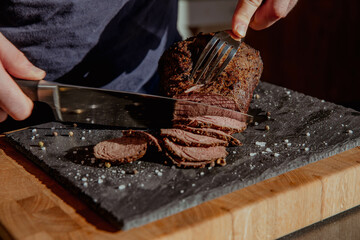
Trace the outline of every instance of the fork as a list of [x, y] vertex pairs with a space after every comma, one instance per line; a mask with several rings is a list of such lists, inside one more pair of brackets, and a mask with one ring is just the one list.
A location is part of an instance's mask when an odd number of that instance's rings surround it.
[[[234, 39], [229, 32], [225, 31], [221, 31], [216, 33], [208, 43], [202, 52], [197, 62], [190, 75], [190, 79], [192, 79], [200, 68], [200, 74], [199, 72], [194, 82], [195, 84], [199, 83], [203, 84], [207, 83], [211, 79], [215, 79], [225, 68], [234, 56], [239, 48], [243, 38], [239, 40]], [[227, 54], [226, 58], [221, 65], [219, 64], [221, 59]], [[211, 76], [214, 72], [215, 70], [215, 75]], [[205, 74], [205, 78], [202, 78], [204, 75]], [[204, 63], [205, 59], [207, 61]]]

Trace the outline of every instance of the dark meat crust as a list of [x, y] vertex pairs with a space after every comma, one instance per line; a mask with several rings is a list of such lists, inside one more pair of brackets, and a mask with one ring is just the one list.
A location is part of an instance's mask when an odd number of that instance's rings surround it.
[[123, 136], [124, 137], [103, 141], [99, 143], [94, 146], [94, 155], [96, 158], [108, 161], [112, 163], [128, 163], [139, 159], [145, 155], [147, 148], [147, 141], [143, 139], [135, 137], [131, 137]]
[[[242, 43], [237, 53], [222, 73], [218, 76], [216, 80], [212, 81], [200, 88], [195, 88], [197, 92], [208, 94], [208, 93], [221, 95], [235, 101], [240, 112], [247, 112], [252, 96], [253, 92], [259, 81], [263, 68], [263, 64], [259, 52], [244, 43]], [[201, 52], [211, 38], [213, 34], [201, 34], [176, 43], [163, 54], [159, 62], [160, 83], [162, 94], [172, 97], [183, 93], [190, 88], [195, 86], [193, 79], [190, 79], [190, 74]]]
[[200, 147], [224, 146], [229, 146], [227, 141], [212, 137], [203, 135], [196, 134], [180, 129], [173, 128], [171, 129], [161, 129], [161, 131], [160, 135], [167, 138], [171, 139], [174, 143], [185, 146]]

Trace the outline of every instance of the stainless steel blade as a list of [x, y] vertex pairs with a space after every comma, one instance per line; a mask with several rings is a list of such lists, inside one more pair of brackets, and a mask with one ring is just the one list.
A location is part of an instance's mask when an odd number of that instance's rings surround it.
[[[252, 116], [231, 110], [199, 103], [151, 95], [127, 92], [106, 90], [100, 89], [58, 84], [44, 81], [40, 81], [37, 90], [38, 100], [48, 103], [53, 109], [56, 118], [60, 121], [102, 125], [132, 128], [162, 128], [171, 127], [174, 118], [190, 116], [192, 117], [209, 115], [216, 116], [226, 116], [247, 123], [252, 121]], [[184, 108], [189, 112], [184, 114]]]

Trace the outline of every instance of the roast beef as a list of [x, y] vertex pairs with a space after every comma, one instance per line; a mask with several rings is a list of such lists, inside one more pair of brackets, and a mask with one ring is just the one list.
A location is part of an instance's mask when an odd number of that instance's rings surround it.
[[215, 161], [219, 159], [223, 159], [227, 156], [228, 152], [226, 151], [226, 147], [222, 146], [206, 147], [191, 147], [179, 145], [165, 138], [163, 142], [164, 142], [164, 147], [167, 153], [171, 158], [177, 166], [183, 166], [202, 167]]
[[196, 85], [194, 79], [190, 79], [191, 72], [202, 51], [214, 34], [213, 33], [205, 34], [201, 34], [176, 43], [164, 52], [159, 62], [160, 86], [163, 95], [171, 97], [192, 93], [194, 92], [206, 95], [213, 94], [223, 96], [236, 103], [236, 109], [242, 112], [247, 112], [251, 101], [253, 92], [259, 81], [263, 68], [263, 64], [259, 52], [244, 43], [242, 43], [234, 58], [230, 62], [221, 74], [216, 78], [203, 85]]
[[180, 129], [193, 133], [200, 135], [208, 136], [211, 137], [227, 141], [230, 145], [235, 146], [239, 146], [243, 144], [237, 139], [231, 135], [224, 132], [223, 131], [210, 128], [197, 128], [184, 125], [175, 125], [174, 128]]
[[119, 138], [103, 141], [94, 146], [94, 155], [96, 158], [108, 161], [112, 163], [128, 163], [136, 160], [144, 156], [146, 152], [147, 148], [147, 143], [146, 139], [135, 137], [124, 136]]
[[229, 134], [238, 133], [244, 131], [246, 128], [246, 123], [230, 118], [226, 117], [214, 116], [203, 116], [201, 117], [192, 117], [188, 118], [178, 119], [174, 121], [175, 124], [179, 124], [200, 128], [209, 128], [216, 129], [220, 130]]
[[201, 135], [195, 134], [190, 132], [175, 128], [171, 128], [173, 129], [161, 129], [161, 131], [160, 135], [169, 139], [178, 144], [186, 146], [199, 147], [224, 146], [228, 146], [228, 142], [224, 140], [219, 139], [212, 137]]
[[156, 150], [160, 152], [162, 151], [161, 147], [158, 141], [158, 139], [149, 133], [145, 131], [137, 130], [125, 130], [121, 132], [124, 134], [122, 135], [130, 137], [141, 138], [145, 140], [149, 145], [155, 147]]

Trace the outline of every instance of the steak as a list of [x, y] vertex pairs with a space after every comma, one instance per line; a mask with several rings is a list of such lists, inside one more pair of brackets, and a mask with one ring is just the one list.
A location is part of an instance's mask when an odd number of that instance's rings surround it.
[[186, 131], [200, 135], [208, 136], [211, 137], [227, 141], [230, 145], [235, 146], [241, 146], [242, 144], [240, 141], [231, 135], [224, 132], [223, 131], [210, 128], [196, 128], [184, 125], [175, 125], [174, 128], [181, 129], [185, 131]]
[[167, 138], [180, 145], [196, 147], [202, 147], [221, 146], [228, 146], [228, 142], [227, 141], [208, 136], [195, 134], [190, 132], [179, 129], [173, 128], [171, 129], [161, 129], [161, 131], [160, 135]]
[[164, 140], [164, 147], [166, 150], [167, 154], [171, 159], [177, 166], [183, 166], [202, 167], [215, 161], [219, 159], [223, 159], [227, 156], [228, 152], [226, 151], [226, 147], [222, 146], [204, 147], [194, 147], [182, 146], [175, 143], [166, 138]]
[[194, 82], [194, 79], [190, 79], [191, 72], [202, 51], [215, 33], [210, 33], [206, 34], [200, 33], [198, 35], [176, 43], [167, 50], [164, 53], [160, 59], [158, 70], [160, 77], [160, 89], [163, 95], [172, 97], [189, 94], [195, 92], [204, 95], [206, 99], [207, 94], [211, 94], [223, 96], [236, 103], [236, 109], [242, 112], [247, 113], [253, 92], [259, 81], [263, 68], [263, 64], [259, 52], [243, 42], [240, 47], [235, 56], [229, 63], [220, 75], [214, 79], [203, 85], [199, 85]]
[[109, 161], [112, 163], [128, 163], [137, 160], [145, 155], [147, 148], [147, 142], [145, 139], [141, 138], [126, 136], [122, 136], [124, 137], [103, 141], [95, 145], [94, 150], [94, 156], [99, 159]]

